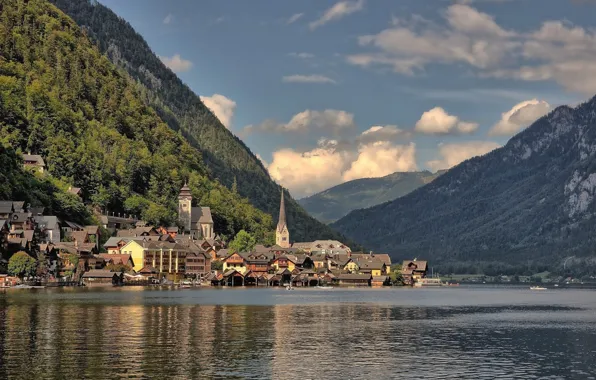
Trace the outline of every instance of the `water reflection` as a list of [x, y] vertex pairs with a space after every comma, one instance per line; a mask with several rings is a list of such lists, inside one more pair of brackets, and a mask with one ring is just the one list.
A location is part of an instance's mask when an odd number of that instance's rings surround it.
[[[113, 295], [107, 294], [103, 302], [71, 301], [68, 292], [64, 298], [2, 296], [0, 300], [0, 378], [210, 378], [214, 377], [295, 379], [314, 378], [336, 379], [375, 378], [590, 378], [595, 372], [596, 335], [594, 311], [569, 307], [523, 306], [508, 307], [496, 306], [419, 307], [376, 303], [361, 303], [250, 305], [212, 305], [148, 303], [144, 301], [119, 304], [109, 303]], [[127, 297], [140, 297], [142, 293], [131, 292]], [[574, 321], [570, 324], [563, 323], [567, 317]]]

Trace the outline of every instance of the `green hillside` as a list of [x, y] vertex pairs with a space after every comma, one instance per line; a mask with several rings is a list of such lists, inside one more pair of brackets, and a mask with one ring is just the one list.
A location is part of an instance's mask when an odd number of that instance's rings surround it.
[[[139, 89], [126, 73], [118, 70], [89, 40], [82, 30], [56, 7], [43, 0], [1, 2], [0, 12], [0, 142], [4, 147], [43, 155], [52, 177], [82, 188], [84, 199], [96, 206], [140, 215], [149, 222], [171, 224], [176, 221], [177, 193], [187, 178], [194, 196], [201, 204], [212, 208], [217, 233], [231, 236], [243, 228], [262, 238], [273, 226], [270, 216], [254, 207], [245, 199], [210, 178], [199, 151], [190, 145], [182, 135], [167, 127], [155, 110], [144, 103]], [[0, 195], [4, 198], [20, 194], [15, 189], [23, 184], [19, 179]]]
[[[127, 71], [136, 82], [144, 102], [154, 108], [171, 129], [178, 131], [187, 138], [190, 144], [201, 152], [205, 163], [212, 176], [231, 189], [236, 182], [238, 194], [248, 198], [254, 206], [277, 218], [281, 188], [272, 180], [260, 161], [243, 142], [226, 129], [202, 102], [199, 97], [159, 60], [142, 37], [129, 24], [103, 5], [87, 0], [50, 0], [83, 27], [99, 47], [100, 51], [108, 56], [110, 60], [123, 70]], [[287, 217], [292, 240], [301, 241], [330, 238], [335, 239], [343, 239], [340, 235], [310, 216], [299, 204], [286, 193]], [[204, 35], [197, 38], [209, 38]]]
[[349, 181], [305, 198], [298, 201], [309, 213], [322, 222], [329, 223], [341, 218], [353, 210], [371, 207], [401, 197], [430, 182], [443, 172], [432, 173], [428, 171], [420, 172], [396, 172], [383, 177], [375, 178], [365, 178]]

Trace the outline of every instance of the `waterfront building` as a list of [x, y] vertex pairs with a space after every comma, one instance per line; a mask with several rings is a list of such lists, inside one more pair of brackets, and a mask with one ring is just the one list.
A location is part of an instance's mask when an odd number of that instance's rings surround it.
[[160, 275], [167, 277], [169, 279], [174, 279], [179, 278], [185, 274], [186, 258], [190, 250], [181, 244], [161, 241], [131, 240], [121, 248], [121, 252], [131, 255], [134, 265], [133, 270], [138, 271], [147, 265], [157, 269]]
[[426, 277], [427, 269], [427, 261], [419, 261], [416, 259], [412, 260], [407, 260], [403, 261], [401, 274], [404, 284], [411, 285], [422, 278]]

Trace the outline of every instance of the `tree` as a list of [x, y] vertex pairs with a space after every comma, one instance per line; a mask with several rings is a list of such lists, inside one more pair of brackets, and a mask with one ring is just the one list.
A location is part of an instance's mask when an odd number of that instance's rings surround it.
[[244, 230], [240, 230], [232, 241], [229, 245], [229, 249], [233, 252], [245, 252], [252, 251], [256, 243], [255, 238]]
[[35, 259], [30, 256], [25, 252], [19, 251], [12, 256], [9, 261], [8, 265], [8, 269], [9, 273], [22, 279], [24, 277], [28, 276], [32, 276], [36, 273], [37, 269], [37, 263]]
[[132, 269], [129, 265], [123, 264], [110, 264], [106, 266], [106, 270], [107, 269], [112, 272], [119, 272], [117, 273], [124, 272], [128, 272]]

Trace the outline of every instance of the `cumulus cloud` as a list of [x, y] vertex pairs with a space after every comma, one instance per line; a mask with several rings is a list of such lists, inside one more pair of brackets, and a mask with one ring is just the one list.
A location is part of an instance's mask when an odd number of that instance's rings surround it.
[[500, 147], [500, 145], [494, 142], [486, 141], [469, 141], [469, 142], [446, 144], [438, 144], [440, 159], [428, 161], [426, 164], [433, 171], [444, 169], [448, 169], [472, 157], [483, 155], [495, 149]]
[[160, 59], [165, 66], [169, 68], [176, 73], [185, 72], [191, 69], [193, 65], [191, 61], [184, 59], [178, 54], [171, 57], [163, 56], [159, 56]]
[[329, 22], [338, 20], [346, 16], [356, 12], [361, 11], [364, 7], [364, 0], [358, 0], [354, 1], [340, 1], [334, 4], [332, 7], [325, 11], [323, 15], [318, 19], [314, 21], [309, 24], [310, 29], [313, 30]]
[[286, 24], [291, 24], [297, 21], [301, 18], [303, 17], [304, 13], [295, 13], [287, 19]]
[[383, 141], [358, 145], [356, 149], [347, 149], [335, 140], [321, 139], [316, 148], [303, 152], [292, 149], [282, 149], [273, 153], [273, 159], [268, 168], [271, 177], [290, 190], [298, 197], [306, 196], [346, 181], [359, 178], [383, 176], [398, 171], [407, 171], [416, 170], [415, 153], [415, 144], [395, 145], [387, 141]]
[[417, 169], [415, 151], [415, 144], [411, 143], [407, 145], [395, 145], [387, 141], [380, 141], [369, 144], [361, 145], [358, 150], [358, 155], [356, 160], [352, 162], [350, 168], [343, 173], [342, 179], [345, 181], [362, 178], [371, 178], [384, 176], [399, 171], [413, 171]]
[[201, 96], [200, 98], [203, 102], [214, 114], [226, 128], [230, 128], [236, 106], [236, 102], [230, 99], [223, 95], [215, 94], [211, 96]]
[[545, 115], [551, 110], [551, 106], [545, 101], [540, 101], [535, 99], [520, 102], [507, 111], [502, 114], [501, 120], [494, 125], [489, 132], [489, 135], [494, 136], [501, 135], [510, 136], [515, 134], [532, 123], [536, 120]]
[[485, 77], [512, 78], [527, 81], [554, 81], [568, 90], [591, 95], [596, 91], [596, 67], [593, 63], [596, 59], [596, 31], [560, 21], [545, 21], [536, 31], [520, 32], [502, 28], [492, 16], [465, 4], [453, 4], [441, 13], [445, 21], [443, 27], [417, 16], [410, 19], [394, 19], [392, 26], [376, 34], [361, 36], [357, 41], [366, 50], [346, 57], [349, 63], [364, 67], [378, 65], [390, 67], [394, 72], [406, 75], [414, 75], [425, 70], [429, 64], [463, 64], [469, 66], [479, 75]]
[[168, 25], [169, 24], [174, 20], [174, 16], [171, 14], [169, 14], [164, 18], [163, 23], [164, 24]]
[[410, 137], [411, 133], [397, 127], [393, 125], [388, 125], [386, 126], [373, 126], [364, 132], [357, 138], [357, 142], [361, 144], [367, 144], [382, 141], [393, 141], [399, 138], [406, 138]]
[[306, 132], [312, 130], [316, 130], [336, 133], [342, 130], [349, 130], [355, 128], [354, 115], [345, 111], [329, 109], [321, 111], [311, 110], [303, 111], [295, 115], [286, 123], [279, 123], [273, 120], [267, 120], [260, 124], [256, 125], [249, 125], [244, 128], [243, 133], [245, 135], [257, 132], [270, 132], [287, 133]]
[[463, 134], [469, 134], [475, 132], [478, 127], [477, 123], [468, 122], [460, 120], [457, 116], [449, 115], [442, 107], [435, 107], [430, 110], [423, 113], [421, 117], [416, 124], [414, 130], [417, 132], [425, 134], [452, 134], [456, 133]]
[[284, 76], [282, 79], [283, 82], [290, 83], [306, 83], [331, 84], [335, 84], [336, 81], [326, 76], [322, 75], [312, 74], [314, 75], [294, 75]]

